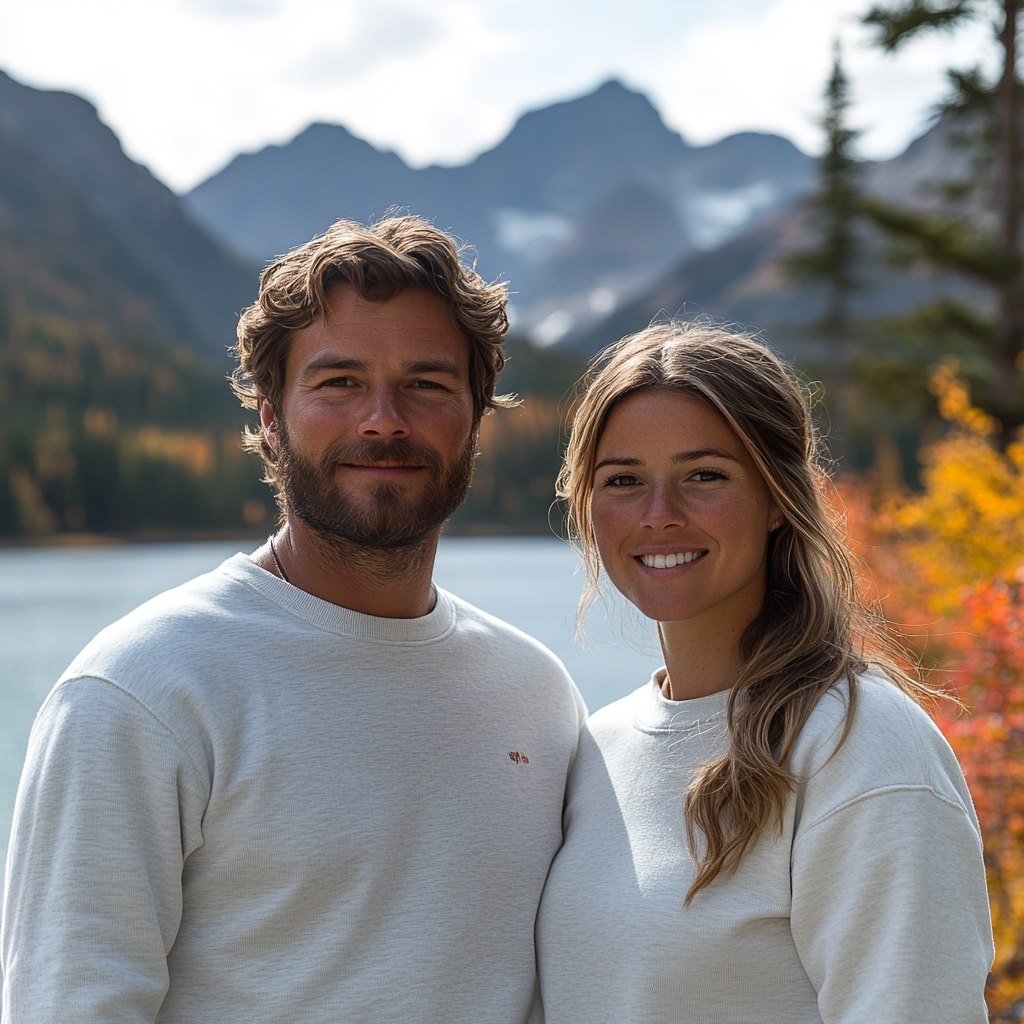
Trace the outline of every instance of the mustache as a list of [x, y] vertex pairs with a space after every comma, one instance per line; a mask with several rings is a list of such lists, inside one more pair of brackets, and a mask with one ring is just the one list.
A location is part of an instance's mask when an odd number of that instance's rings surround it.
[[400, 438], [391, 441], [373, 440], [341, 443], [330, 449], [322, 456], [320, 465], [322, 472], [328, 472], [338, 463], [367, 464], [378, 462], [390, 462], [402, 465], [411, 465], [422, 466], [437, 472], [444, 468], [444, 461], [438, 452], [431, 447]]

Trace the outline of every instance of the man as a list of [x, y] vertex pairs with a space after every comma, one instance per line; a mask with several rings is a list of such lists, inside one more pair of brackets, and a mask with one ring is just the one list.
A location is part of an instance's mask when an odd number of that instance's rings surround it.
[[116, 1022], [392, 1022], [404, 1024], [516, 1024], [541, 1019], [532, 942], [535, 913], [551, 858], [560, 844], [563, 790], [585, 709], [560, 663], [535, 641], [431, 585], [439, 530], [468, 492], [481, 416], [493, 405], [506, 322], [504, 292], [462, 265], [452, 240], [420, 219], [399, 216], [366, 228], [344, 221], [264, 271], [258, 302], [241, 316], [234, 387], [247, 406], [259, 410], [262, 429], [247, 442], [262, 453], [282, 509], [281, 527], [265, 546], [148, 603], [100, 634], [72, 664], [46, 702], [33, 730], [12, 836], [2, 944], [5, 1024]]

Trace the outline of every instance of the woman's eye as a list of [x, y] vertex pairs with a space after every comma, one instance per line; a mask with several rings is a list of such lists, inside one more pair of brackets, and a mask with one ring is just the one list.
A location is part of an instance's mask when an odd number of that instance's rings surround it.
[[612, 487], [626, 487], [635, 486], [638, 482], [636, 477], [631, 474], [618, 474], [608, 478], [605, 483], [605, 486]]
[[690, 479], [700, 483], [727, 479], [726, 475], [717, 469], [700, 469], [693, 474]]

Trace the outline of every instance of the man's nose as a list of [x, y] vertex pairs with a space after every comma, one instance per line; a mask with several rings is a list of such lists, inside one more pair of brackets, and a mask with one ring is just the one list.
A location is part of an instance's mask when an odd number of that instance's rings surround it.
[[400, 408], [399, 396], [392, 388], [382, 387], [371, 391], [369, 408], [357, 427], [358, 436], [365, 439], [391, 439], [409, 437], [410, 427]]

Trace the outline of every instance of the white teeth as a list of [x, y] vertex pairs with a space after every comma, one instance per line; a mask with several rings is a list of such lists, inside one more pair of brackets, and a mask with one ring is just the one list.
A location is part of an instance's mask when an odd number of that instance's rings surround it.
[[645, 566], [661, 569], [674, 567], [678, 565], [688, 563], [699, 557], [703, 552], [690, 551], [665, 555], [659, 554], [639, 556]]

